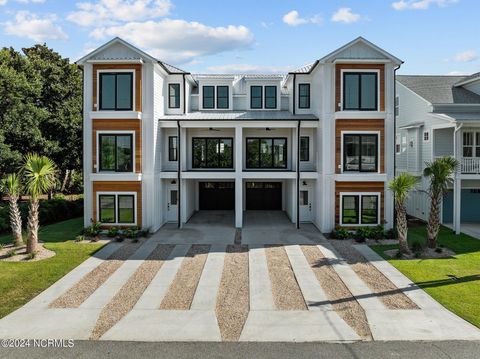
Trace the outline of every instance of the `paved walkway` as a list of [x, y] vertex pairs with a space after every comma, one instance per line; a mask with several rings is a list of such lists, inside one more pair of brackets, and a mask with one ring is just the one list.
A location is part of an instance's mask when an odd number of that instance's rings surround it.
[[[144, 285], [141, 292], [110, 327], [100, 336], [101, 340], [126, 341], [222, 341], [226, 328], [219, 324], [224, 309], [235, 319], [230, 325], [240, 325], [238, 341], [335, 342], [348, 342], [365, 340], [335, 307], [302, 251], [303, 246], [315, 246], [327, 260], [320, 265], [330, 266], [352, 294], [341, 301], [356, 301], [365, 313], [373, 340], [387, 341], [410, 340], [480, 340], [480, 330], [448, 311], [365, 245], [358, 245], [354, 248], [420, 308], [388, 310], [376, 294], [372, 291], [313, 226], [306, 225], [297, 231], [279, 215], [266, 220], [264, 226], [257, 217], [242, 230], [241, 243], [248, 251], [247, 288], [225, 288], [224, 276], [240, 276], [240, 272], [231, 272], [232, 268], [241, 268], [241, 261], [231, 251], [235, 238], [235, 229], [217, 222], [213, 225], [203, 225], [201, 221], [190, 223], [180, 230], [172, 226], [166, 226], [139, 247], [136, 252], [108, 277], [85, 301], [75, 308], [52, 308], [52, 303], [70, 289], [89, 272], [107, 262], [109, 257], [127, 243], [111, 243], [20, 309], [0, 320], [0, 338], [58, 338], [89, 339], [100, 320], [102, 310], [127, 290], [134, 291]], [[284, 257], [275, 258], [284, 271], [291, 271], [294, 283], [304, 302], [304, 307], [290, 310], [278, 306], [279, 302], [288, 304], [293, 292], [282, 292], [281, 278], [272, 277], [270, 245], [283, 249]], [[159, 260], [150, 257], [159, 245], [171, 244], [171, 250], [146, 283], [131, 283], [130, 277], [137, 276], [148, 261]], [[182, 288], [179, 295], [189, 309], [160, 309], [163, 299]], [[192, 247], [199, 244], [208, 249], [205, 261], [195, 261], [191, 254]], [[233, 291], [230, 295], [239, 299], [230, 303], [219, 303], [218, 294]], [[247, 294], [248, 307], [245, 316], [241, 316], [240, 297]]]

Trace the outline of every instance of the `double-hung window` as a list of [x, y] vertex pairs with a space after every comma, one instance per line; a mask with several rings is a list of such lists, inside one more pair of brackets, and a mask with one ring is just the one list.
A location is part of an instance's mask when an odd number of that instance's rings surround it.
[[463, 157], [480, 157], [480, 131], [478, 132], [468, 131], [470, 132], [463, 132]]
[[168, 140], [169, 152], [168, 150], [169, 161], [176, 161], [178, 160], [177, 155], [178, 157], [177, 142], [177, 136], [169, 136]]
[[203, 108], [206, 109], [214, 109], [215, 105], [215, 87], [213, 86], [203, 86]]
[[98, 206], [99, 210], [98, 219], [101, 223], [110, 224], [135, 224], [135, 196], [130, 194], [100, 194], [98, 197], [99, 204]]
[[180, 84], [169, 84], [169, 108], [180, 108]]
[[99, 106], [100, 110], [128, 111], [133, 109], [133, 73], [129, 72], [110, 73], [102, 72], [99, 75], [99, 96], [100, 102]]
[[300, 139], [300, 161], [309, 161], [309, 137], [307, 136], [302, 136]]
[[301, 109], [306, 109], [310, 108], [310, 84], [299, 84], [299, 90], [298, 107]]
[[217, 102], [216, 100], [217, 105], [217, 109], [228, 109], [229, 107], [229, 87], [227, 86], [217, 86]]
[[247, 138], [246, 155], [247, 159], [246, 162], [246, 168], [261, 168], [266, 169], [287, 168], [287, 138]]
[[265, 109], [276, 109], [277, 107], [277, 87], [275, 86], [265, 86], [264, 90], [265, 94]]
[[253, 109], [260, 109], [264, 106], [263, 105], [262, 86], [251, 86], [250, 90], [251, 92], [251, 97], [250, 101], [251, 105], [250, 107]]
[[378, 134], [343, 134], [343, 171], [372, 172], [378, 172]]
[[341, 197], [341, 225], [375, 225], [379, 223], [379, 218], [378, 214], [379, 206], [379, 194], [343, 194]]
[[375, 72], [343, 72], [343, 110], [372, 111], [376, 111], [378, 106], [377, 102], [378, 90], [378, 86], [377, 82], [378, 74]]
[[198, 137], [192, 139], [192, 168], [233, 168], [233, 138], [210, 138]]
[[124, 172], [133, 172], [133, 134], [99, 134], [99, 171]]

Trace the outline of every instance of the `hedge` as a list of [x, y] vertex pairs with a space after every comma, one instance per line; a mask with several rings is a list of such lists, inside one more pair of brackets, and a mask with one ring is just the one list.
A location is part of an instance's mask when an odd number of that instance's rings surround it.
[[[83, 215], [83, 199], [74, 200], [58, 199], [53, 199], [49, 200], [41, 200], [40, 203], [39, 215], [40, 225], [51, 224], [73, 218], [79, 217]], [[0, 205], [0, 233], [6, 232], [10, 232], [9, 211], [9, 207], [7, 202], [2, 202]], [[26, 227], [28, 214], [28, 202], [20, 202], [19, 205], [21, 213], [23, 226]]]

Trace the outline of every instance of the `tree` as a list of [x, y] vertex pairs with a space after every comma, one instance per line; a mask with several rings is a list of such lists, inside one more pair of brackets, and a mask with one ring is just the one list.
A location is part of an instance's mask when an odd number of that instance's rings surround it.
[[414, 187], [417, 181], [416, 177], [408, 173], [402, 173], [389, 182], [388, 187], [393, 194], [395, 199], [396, 221], [396, 226], [399, 239], [399, 249], [402, 254], [412, 254], [408, 246], [407, 238], [408, 230], [407, 220], [406, 203], [409, 193]]
[[441, 200], [443, 196], [447, 191], [449, 185], [453, 183], [455, 173], [459, 164], [455, 158], [451, 157], [441, 157], [432, 162], [427, 162], [424, 171], [424, 175], [430, 178], [430, 183], [428, 191], [431, 202], [430, 210], [427, 227], [427, 240], [429, 248], [436, 248], [438, 234], [440, 227], [440, 210]]
[[27, 226], [28, 230], [27, 253], [35, 253], [37, 249], [39, 224], [39, 201], [40, 197], [55, 187], [57, 181], [56, 178], [56, 167], [53, 161], [47, 157], [36, 154], [29, 154], [25, 156], [22, 172], [25, 178], [25, 186], [30, 198], [30, 202], [28, 220]]
[[6, 193], [8, 197], [9, 204], [10, 218], [10, 224], [14, 241], [15, 247], [19, 247], [23, 245], [22, 228], [22, 220], [20, 212], [18, 205], [18, 200], [21, 194], [22, 188], [20, 178], [15, 174], [9, 174], [2, 180], [1, 185], [2, 192]]

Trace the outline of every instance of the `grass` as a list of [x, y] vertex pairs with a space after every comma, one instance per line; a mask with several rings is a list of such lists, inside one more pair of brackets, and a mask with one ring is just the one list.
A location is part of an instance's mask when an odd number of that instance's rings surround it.
[[[383, 254], [385, 250], [399, 248], [395, 245], [376, 245], [371, 248], [386, 259], [394, 266], [423, 289], [445, 307], [480, 328], [480, 241], [464, 234], [456, 235], [449, 229], [442, 227], [439, 236], [439, 246], [444, 246], [454, 251], [456, 254], [453, 258], [404, 260], [392, 259]], [[425, 226], [409, 228], [408, 240], [410, 244], [417, 241], [425, 245], [426, 241], [426, 230]]]
[[[40, 240], [44, 241], [46, 248], [56, 252], [55, 257], [35, 262], [10, 262], [0, 261], [0, 319], [23, 305], [54, 283], [89, 257], [104, 245], [100, 244], [86, 243], [73, 243], [75, 236], [79, 234], [83, 226], [83, 217], [73, 219], [42, 227], [39, 234]], [[0, 243], [8, 243], [12, 240], [10, 235], [0, 236]]]

